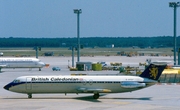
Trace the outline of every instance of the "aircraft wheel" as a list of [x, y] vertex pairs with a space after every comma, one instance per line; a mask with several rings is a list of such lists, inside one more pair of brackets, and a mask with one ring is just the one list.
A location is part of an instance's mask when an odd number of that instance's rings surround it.
[[41, 68], [39, 68], [39, 71], [41, 71]]
[[32, 94], [28, 94], [28, 98], [32, 98]]
[[99, 94], [94, 94], [93, 97], [94, 99], [98, 99], [99, 98]]

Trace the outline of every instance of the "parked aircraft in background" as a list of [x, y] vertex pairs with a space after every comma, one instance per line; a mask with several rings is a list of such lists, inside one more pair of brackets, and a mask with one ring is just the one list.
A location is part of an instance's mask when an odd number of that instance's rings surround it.
[[176, 69], [180, 69], [180, 65], [174, 65], [170, 68]]
[[42, 62], [38, 59], [34, 58], [0, 58], [0, 72], [2, 68], [39, 68], [39, 71], [41, 71], [41, 68], [45, 66], [49, 66], [49, 65]]
[[100, 95], [98, 94], [103, 93], [116, 93], [129, 92], [137, 90], [151, 86], [155, 84], [159, 78], [162, 72], [165, 68], [167, 64], [161, 63], [157, 63], [159, 64], [150, 64], [144, 71], [140, 76], [69, 76], [36, 76], [23, 76], [16, 78], [16, 79], [5, 86], [4, 85], [4, 89], [15, 92], [20, 93], [28, 94], [28, 98], [32, 98], [32, 94], [49, 93], [64, 93], [65, 95], [68, 93], [77, 93], [75, 94], [84, 93], [94, 93], [93, 97], [94, 99], [98, 99]]

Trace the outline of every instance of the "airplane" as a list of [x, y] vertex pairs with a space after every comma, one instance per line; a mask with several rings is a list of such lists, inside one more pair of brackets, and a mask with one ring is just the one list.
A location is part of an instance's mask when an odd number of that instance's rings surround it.
[[176, 69], [180, 69], [180, 65], [174, 65], [170, 68]]
[[129, 92], [137, 90], [151, 86], [155, 84], [158, 80], [161, 74], [167, 65], [167, 64], [162, 63], [154, 64], [152, 63], [144, 70], [140, 76], [74, 76], [68, 75], [62, 76], [64, 75], [50, 76], [21, 76], [15, 79], [15, 80], [4, 86], [4, 89], [14, 92], [27, 94], [28, 98], [32, 98], [32, 94], [39, 94], [44, 93], [42, 94], [49, 93], [65, 93], [65, 95], [68, 93], [77, 93], [75, 94], [84, 93], [94, 93], [93, 97], [94, 99], [98, 99], [100, 95], [100, 93], [116, 93]]
[[41, 68], [45, 66], [49, 66], [49, 65], [42, 62], [38, 59], [34, 58], [0, 58], [0, 72], [2, 68], [39, 68], [39, 71], [41, 71]]

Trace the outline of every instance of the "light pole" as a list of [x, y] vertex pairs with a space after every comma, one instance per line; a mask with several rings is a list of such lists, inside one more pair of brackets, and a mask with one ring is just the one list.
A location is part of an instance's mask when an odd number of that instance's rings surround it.
[[80, 60], [80, 32], [79, 27], [80, 29], [79, 23], [80, 25], [79, 20], [79, 16], [82, 12], [82, 10], [80, 9], [74, 9], [74, 13], [77, 14], [77, 62], [81, 61]]
[[72, 66], [74, 69], [74, 46], [72, 46]]
[[174, 9], [174, 50], [173, 48], [174, 52], [174, 65], [176, 65], [176, 13], [177, 7], [179, 7], [180, 6], [180, 2], [169, 2], [169, 7], [173, 7]]
[[36, 57], [38, 60], [38, 51], [41, 51], [41, 47], [35, 46], [34, 49], [36, 52]]

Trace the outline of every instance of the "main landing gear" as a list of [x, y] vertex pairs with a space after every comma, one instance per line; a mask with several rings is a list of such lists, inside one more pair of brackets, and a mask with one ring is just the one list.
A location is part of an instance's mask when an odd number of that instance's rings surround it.
[[99, 93], [95, 93], [93, 96], [94, 99], [98, 99], [99, 97]]
[[32, 94], [28, 94], [28, 98], [32, 98]]

